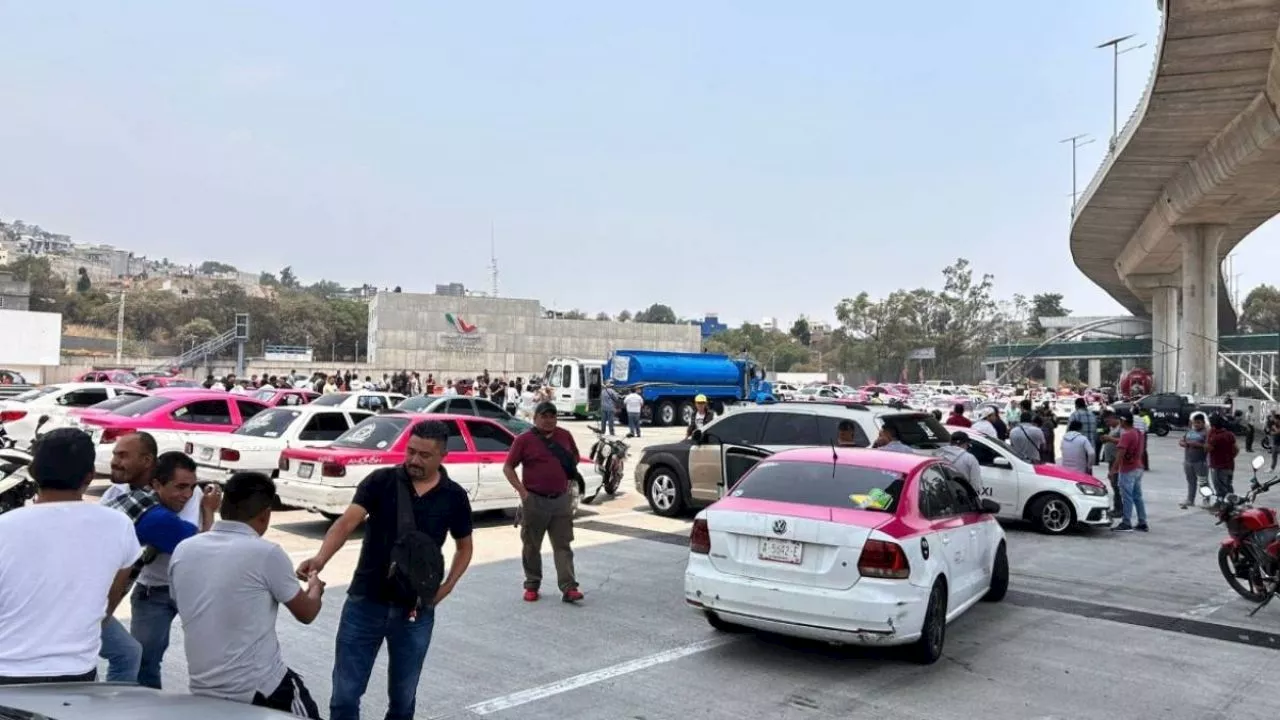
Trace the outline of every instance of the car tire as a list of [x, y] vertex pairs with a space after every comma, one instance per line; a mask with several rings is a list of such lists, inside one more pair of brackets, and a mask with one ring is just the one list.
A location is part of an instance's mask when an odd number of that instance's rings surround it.
[[1064, 534], [1074, 528], [1077, 520], [1074, 507], [1066, 497], [1056, 493], [1048, 493], [1039, 497], [1033, 502], [1028, 511], [1028, 518], [1035, 526], [1037, 530], [1045, 534], [1056, 535]]
[[1166, 437], [1170, 432], [1170, 427], [1166, 424], [1160, 424], [1151, 430], [1155, 435], [1159, 437]]
[[997, 549], [989, 588], [982, 600], [989, 602], [999, 602], [1004, 599], [1008, 589], [1009, 581], [1009, 570], [1006, 545], [1002, 540]]
[[696, 411], [695, 407], [692, 401], [685, 401], [680, 403], [678, 407], [677, 423], [687, 427], [692, 421], [693, 416]]
[[945, 579], [939, 578], [934, 584], [929, 597], [920, 637], [910, 648], [909, 654], [912, 661], [918, 664], [927, 665], [935, 663], [941, 657], [945, 643], [947, 603], [947, 587]]
[[726, 633], [741, 633], [746, 629], [741, 626], [727, 622], [714, 612], [709, 610], [704, 612], [705, 617], [712, 628], [719, 632]]
[[645, 486], [646, 499], [655, 514], [665, 517], [677, 517], [685, 511], [685, 503], [679, 478], [675, 470], [665, 465], [658, 465], [651, 469], [646, 477]]

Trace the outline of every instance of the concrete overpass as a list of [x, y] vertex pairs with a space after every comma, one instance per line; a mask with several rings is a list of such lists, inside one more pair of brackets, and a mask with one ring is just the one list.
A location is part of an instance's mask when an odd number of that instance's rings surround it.
[[1070, 244], [1076, 266], [1131, 312], [1152, 319], [1153, 370], [1158, 388], [1216, 396], [1219, 332], [1234, 334], [1237, 320], [1222, 286], [1221, 261], [1244, 237], [1280, 211], [1280, 68], [1277, 36], [1280, 29], [1280, 0], [1164, 0], [1158, 3], [1163, 14], [1153, 74], [1134, 114], [1075, 207]]

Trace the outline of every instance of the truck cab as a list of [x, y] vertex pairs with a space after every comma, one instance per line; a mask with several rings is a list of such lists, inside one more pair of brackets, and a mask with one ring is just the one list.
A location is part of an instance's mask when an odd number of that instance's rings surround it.
[[569, 415], [580, 419], [598, 416], [600, 409], [600, 397], [603, 385], [603, 370], [605, 361], [570, 357], [553, 357], [548, 362], [543, 379], [545, 384], [552, 389], [558, 414]]

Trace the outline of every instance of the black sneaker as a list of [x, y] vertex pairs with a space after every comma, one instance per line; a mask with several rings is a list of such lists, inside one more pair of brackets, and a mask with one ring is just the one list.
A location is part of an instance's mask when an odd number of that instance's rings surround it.
[[1122, 522], [1110, 528], [1111, 531], [1122, 532], [1129, 532], [1133, 531], [1133, 527], [1129, 524], [1124, 522]]
[[1143, 523], [1138, 525], [1134, 528], [1136, 531], [1143, 532], [1149, 532], [1149, 526], [1145, 523]]

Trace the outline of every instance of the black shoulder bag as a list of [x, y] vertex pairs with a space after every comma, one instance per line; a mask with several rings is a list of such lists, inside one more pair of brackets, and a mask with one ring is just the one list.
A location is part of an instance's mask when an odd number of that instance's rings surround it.
[[410, 484], [397, 477], [396, 482], [398, 487], [396, 539], [392, 549], [388, 578], [393, 588], [395, 599], [408, 605], [414, 610], [432, 602], [444, 579], [444, 560], [441, 548], [430, 536], [417, 529], [413, 514]]
[[570, 482], [577, 482], [582, 481], [582, 477], [577, 468], [577, 464], [576, 459], [572, 458], [567, 450], [552, 438], [545, 435], [539, 432], [538, 437], [544, 442], [551, 453], [558, 459]]

